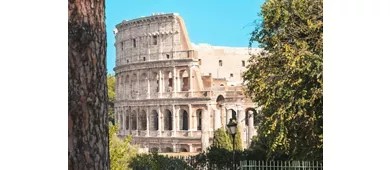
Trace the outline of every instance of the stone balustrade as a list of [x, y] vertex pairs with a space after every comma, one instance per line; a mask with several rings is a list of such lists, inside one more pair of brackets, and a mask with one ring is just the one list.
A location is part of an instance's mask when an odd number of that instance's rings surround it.
[[[164, 52], [165, 56], [160, 55], [160, 53], [155, 53], [147, 54], [147, 53], [134, 56], [132, 56], [126, 55], [125, 57], [117, 59], [116, 62], [116, 66], [120, 66], [130, 64], [140, 64], [146, 62], [155, 62], [169, 60], [182, 59], [186, 59], [193, 58], [194, 50], [184, 50], [184, 51]], [[169, 57], [169, 58], [167, 57], [168, 55]]]

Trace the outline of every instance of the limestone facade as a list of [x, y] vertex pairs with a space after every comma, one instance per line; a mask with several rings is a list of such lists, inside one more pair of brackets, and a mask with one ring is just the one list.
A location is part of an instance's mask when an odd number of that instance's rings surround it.
[[[253, 122], [254, 116], [258, 111], [253, 103], [245, 97], [241, 89], [242, 80], [239, 73], [244, 71], [245, 67], [236, 67], [233, 63], [238, 63], [234, 60], [247, 62], [249, 57], [247, 49], [241, 48], [215, 47], [208, 45], [196, 45], [191, 43], [183, 20], [179, 15], [172, 13], [170, 14], [159, 14], [135, 19], [118, 24], [115, 29], [116, 65], [114, 69], [116, 78], [116, 100], [114, 108], [115, 118], [120, 127], [119, 136], [133, 135], [133, 143], [139, 144], [141, 151], [178, 152], [198, 152], [206, 150], [212, 142], [214, 130], [225, 126], [231, 117], [237, 119], [241, 131], [243, 146], [247, 148], [251, 138], [255, 133], [255, 128]], [[221, 66], [218, 60], [223, 60]], [[229, 76], [232, 71], [233, 77]]]

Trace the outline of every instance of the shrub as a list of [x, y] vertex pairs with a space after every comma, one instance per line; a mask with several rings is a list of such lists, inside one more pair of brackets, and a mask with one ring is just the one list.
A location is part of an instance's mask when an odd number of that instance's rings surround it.
[[135, 170], [149, 168], [155, 170], [193, 170], [194, 168], [187, 163], [182, 159], [159, 155], [155, 152], [151, 154], [140, 154], [135, 157], [130, 165], [130, 167], [134, 169]]

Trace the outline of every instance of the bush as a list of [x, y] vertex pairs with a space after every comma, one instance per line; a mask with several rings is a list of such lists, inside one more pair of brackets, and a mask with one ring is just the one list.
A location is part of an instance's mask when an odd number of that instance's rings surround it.
[[194, 170], [194, 168], [192, 167], [182, 159], [169, 157], [164, 155], [159, 155], [155, 152], [151, 154], [140, 154], [135, 157], [130, 165], [130, 167], [134, 170], [144, 170], [145, 168], [149, 168], [155, 170]]
[[110, 169], [113, 170], [126, 170], [129, 164], [136, 155], [138, 148], [136, 145], [130, 145], [131, 137], [130, 135], [128, 136], [123, 140], [117, 137], [115, 133], [118, 131], [118, 126], [113, 125], [110, 121], [109, 124], [109, 142], [110, 162]]

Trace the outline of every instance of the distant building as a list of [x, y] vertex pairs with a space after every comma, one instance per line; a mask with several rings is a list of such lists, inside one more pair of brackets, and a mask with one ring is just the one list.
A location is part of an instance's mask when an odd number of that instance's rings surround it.
[[[212, 142], [214, 130], [226, 126], [230, 118], [236, 118], [239, 123], [242, 136], [243, 147], [247, 147], [251, 138], [255, 133], [254, 116], [257, 112], [255, 104], [245, 97], [241, 89], [243, 73], [249, 57], [248, 48], [219, 47], [206, 44], [195, 45], [190, 42], [183, 19], [176, 14], [153, 14], [152, 16], [144, 17], [128, 21], [124, 21], [116, 26], [114, 32], [116, 40], [115, 44], [116, 50], [116, 65], [114, 69], [116, 78], [116, 87], [115, 118], [120, 127], [119, 136], [132, 135], [134, 143], [139, 144], [141, 151], [178, 152], [200, 152], [205, 150]], [[257, 53], [261, 49], [254, 49]]]

